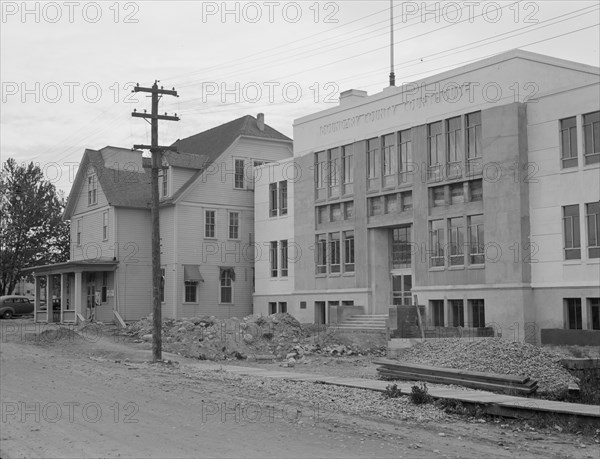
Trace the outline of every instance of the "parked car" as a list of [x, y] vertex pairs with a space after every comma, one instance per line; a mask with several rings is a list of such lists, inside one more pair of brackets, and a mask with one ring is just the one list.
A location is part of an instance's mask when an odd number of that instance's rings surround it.
[[14, 295], [0, 296], [0, 317], [7, 319], [20, 315], [33, 313], [34, 309], [34, 303], [28, 298], [24, 296]]

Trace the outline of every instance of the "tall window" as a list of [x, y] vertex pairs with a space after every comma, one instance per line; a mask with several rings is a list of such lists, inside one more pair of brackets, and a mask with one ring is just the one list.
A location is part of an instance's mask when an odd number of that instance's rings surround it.
[[205, 237], [208, 238], [214, 238], [215, 236], [215, 211], [213, 210], [206, 210], [205, 213]]
[[230, 212], [229, 215], [229, 239], [239, 239], [239, 213], [237, 212]]
[[106, 212], [103, 212], [102, 217], [103, 222], [102, 227], [103, 240], [105, 241], [108, 240], [108, 211], [104, 211]]
[[457, 218], [450, 218], [448, 222], [450, 266], [460, 266], [464, 265], [464, 255], [463, 251], [464, 243], [464, 226], [462, 216]]
[[477, 112], [466, 115], [466, 137], [467, 157], [468, 171], [472, 173], [482, 169], [482, 164], [479, 163], [482, 157], [482, 151], [481, 140], [482, 136], [481, 129], [481, 112]]
[[565, 298], [566, 320], [566, 328], [571, 329], [582, 329], [582, 317], [581, 298]]
[[449, 164], [462, 162], [462, 152], [461, 117], [459, 116], [446, 120], [447, 132], [447, 160]]
[[326, 162], [325, 158], [326, 152], [321, 152], [315, 153], [315, 180], [316, 188], [320, 189], [325, 187], [325, 176]]
[[469, 241], [468, 240], [469, 250], [469, 264], [484, 264], [484, 252], [485, 248], [484, 241], [484, 220], [483, 215], [474, 215], [468, 217]]
[[391, 252], [392, 260], [392, 269], [407, 268], [411, 266], [411, 226], [403, 226], [405, 227], [394, 228], [392, 231]]
[[76, 241], [77, 245], [81, 245], [82, 241], [82, 219], [78, 219], [77, 221], [76, 234]]
[[344, 194], [352, 193], [353, 175], [353, 156], [352, 145], [342, 147], [342, 180], [344, 188], [342, 192]]
[[451, 322], [453, 327], [464, 327], [464, 309], [463, 300], [449, 300], [449, 304], [451, 316]]
[[411, 303], [412, 275], [393, 275], [391, 280], [392, 286], [392, 305], [410, 305]]
[[354, 231], [343, 231], [344, 256], [344, 272], [354, 272], [355, 268], [354, 238]]
[[341, 268], [341, 260], [340, 241], [340, 237], [339, 233], [331, 233], [329, 236], [329, 251], [330, 273], [339, 273]]
[[109, 273], [107, 272], [103, 272], [102, 278], [101, 297], [101, 302], [105, 303], [106, 301], [107, 303], [108, 293], [108, 277]]
[[339, 195], [339, 185], [340, 163], [340, 148], [336, 148], [328, 151], [327, 176], [327, 180], [329, 188], [329, 196], [335, 197]]
[[316, 256], [317, 254], [316, 261], [317, 268], [316, 270], [317, 274], [323, 274], [327, 272], [327, 243], [326, 234], [321, 234], [316, 236]]
[[94, 173], [88, 176], [88, 205], [93, 205], [97, 204], [97, 175]]
[[430, 267], [443, 267], [444, 265], [445, 242], [444, 233], [444, 220], [435, 220], [430, 222]]
[[165, 280], [166, 272], [165, 268], [161, 268], [161, 273], [160, 292], [160, 301], [164, 303], [165, 301]]
[[287, 277], [288, 275], [288, 241], [286, 240], [281, 240], [280, 243], [280, 247], [281, 269], [281, 276], [283, 277]]
[[442, 121], [427, 124], [428, 138], [428, 164], [431, 173], [439, 172], [439, 168], [443, 161], [443, 153], [442, 130]]
[[432, 314], [433, 322], [433, 326], [440, 327], [445, 327], [444, 308], [444, 300], [430, 300], [430, 307]]
[[233, 301], [233, 288], [232, 283], [234, 279], [233, 276], [233, 268], [227, 269], [222, 269], [220, 275], [220, 303], [227, 304], [231, 304]]
[[584, 146], [585, 164], [591, 164], [600, 163], [600, 111], [599, 111], [583, 115]]
[[409, 129], [400, 132], [399, 158], [400, 162], [399, 169], [402, 173], [406, 173], [412, 171], [412, 160], [413, 162], [412, 153], [411, 130]]
[[270, 265], [271, 277], [277, 277], [278, 275], [278, 245], [277, 241], [271, 241], [270, 244]]
[[563, 168], [576, 167], [578, 163], [577, 140], [576, 117], [570, 117], [560, 121], [561, 160]]
[[473, 300], [468, 300], [469, 305], [471, 314], [471, 322], [472, 322], [471, 326], [474, 328], [481, 328], [485, 327], [485, 316], [484, 299], [475, 299]]
[[378, 175], [379, 161], [379, 138], [375, 138], [367, 141], [367, 178], [370, 179], [376, 178]]
[[288, 211], [287, 185], [287, 181], [285, 180], [279, 182], [279, 215], [287, 215]]
[[234, 166], [234, 188], [239, 189], [244, 189], [244, 159], [235, 159]]
[[587, 203], [586, 206], [587, 235], [588, 239], [588, 254], [589, 258], [600, 258], [600, 202], [595, 202], [593, 203]]
[[589, 323], [589, 327], [593, 330], [600, 330], [600, 298], [596, 297], [597, 298], [588, 298], [589, 308], [589, 316], [590, 318]]
[[198, 282], [189, 280], [184, 282], [185, 290], [185, 302], [192, 303], [198, 302], [197, 301], [197, 288]]
[[167, 170], [163, 169], [162, 168], [159, 172], [159, 177], [161, 184], [161, 197], [165, 197], [168, 196], [168, 181]]
[[579, 206], [580, 205], [575, 205], [563, 206], [563, 221], [564, 243], [565, 260], [575, 259], [581, 259], [580, 240]]
[[398, 170], [397, 161], [397, 154], [396, 149], [395, 134], [390, 134], [383, 137], [383, 144], [382, 148], [383, 154], [383, 172], [384, 176], [388, 176], [396, 174]]
[[278, 194], [277, 183], [270, 183], [269, 186], [269, 203], [270, 215], [271, 217], [276, 216], [277, 216], [278, 212]]

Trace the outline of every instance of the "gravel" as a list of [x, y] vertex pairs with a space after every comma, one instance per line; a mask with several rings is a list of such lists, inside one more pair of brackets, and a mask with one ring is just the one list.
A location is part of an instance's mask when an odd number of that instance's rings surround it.
[[526, 376], [538, 381], [538, 394], [545, 394], [557, 393], [565, 390], [570, 383], [577, 383], [578, 379], [570, 374], [560, 363], [560, 359], [564, 357], [560, 354], [548, 351], [539, 347], [525, 343], [508, 341], [500, 338], [489, 338], [479, 340], [457, 339], [449, 339], [431, 340], [400, 351], [396, 359], [406, 362], [450, 368], [504, 374]]

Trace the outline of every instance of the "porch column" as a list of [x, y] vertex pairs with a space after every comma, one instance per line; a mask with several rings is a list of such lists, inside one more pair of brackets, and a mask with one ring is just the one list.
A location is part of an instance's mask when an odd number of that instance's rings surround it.
[[34, 279], [35, 286], [34, 287], [35, 298], [34, 301], [34, 322], [38, 323], [37, 322], [37, 318], [38, 312], [40, 305], [40, 287], [39, 276], [35, 276]]
[[60, 276], [61, 281], [60, 282], [60, 317], [60, 322], [63, 323], [64, 321], [64, 316], [63, 312], [67, 301], [66, 290], [67, 275], [65, 273], [61, 273]]
[[51, 281], [52, 277], [50, 275], [46, 275], [46, 302], [47, 322], [49, 323], [53, 321], [53, 308], [51, 294]]
[[85, 316], [82, 311], [82, 272], [75, 272], [75, 284], [74, 288], [73, 307], [77, 314], [81, 314], [84, 318]]

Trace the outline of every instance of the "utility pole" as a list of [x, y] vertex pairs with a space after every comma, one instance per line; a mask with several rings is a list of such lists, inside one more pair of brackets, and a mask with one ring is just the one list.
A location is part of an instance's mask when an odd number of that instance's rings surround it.
[[132, 117], [151, 118], [151, 145], [134, 145], [133, 149], [150, 149], [152, 159], [151, 174], [151, 192], [152, 196], [151, 207], [152, 237], [152, 276], [153, 298], [153, 362], [162, 361], [162, 325], [161, 302], [160, 296], [161, 288], [160, 247], [159, 202], [158, 176], [159, 168], [162, 167], [161, 153], [166, 150], [176, 151], [174, 147], [158, 146], [158, 120], [180, 121], [178, 116], [158, 115], [159, 95], [169, 95], [179, 97], [175, 90], [158, 89], [157, 79], [151, 88], [140, 87], [138, 83], [131, 92], [151, 92], [151, 114], [141, 113], [134, 110]]

